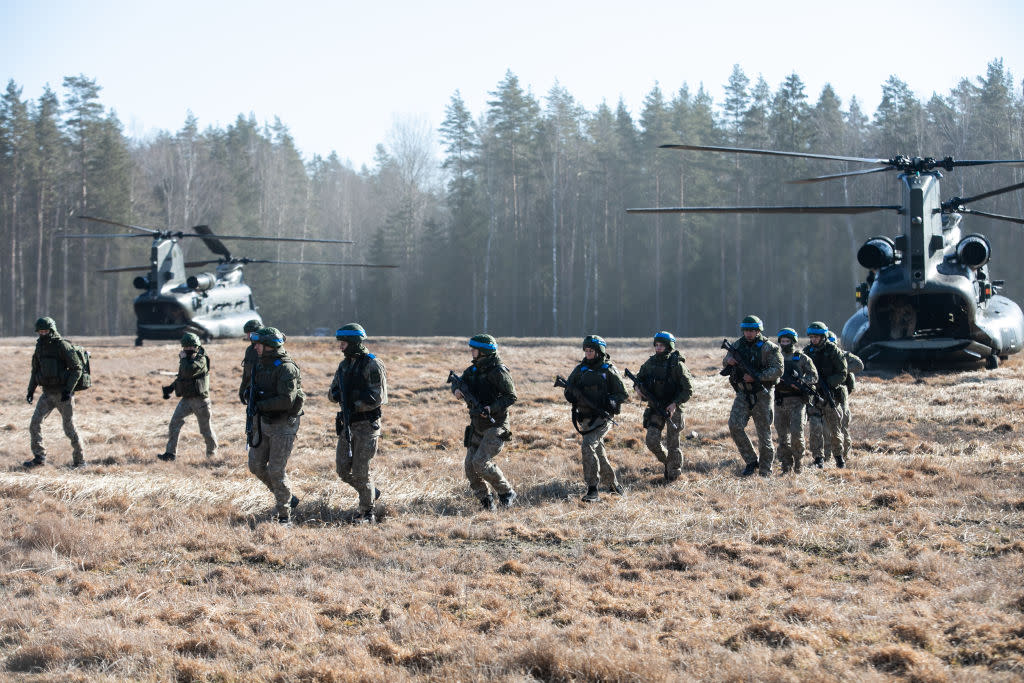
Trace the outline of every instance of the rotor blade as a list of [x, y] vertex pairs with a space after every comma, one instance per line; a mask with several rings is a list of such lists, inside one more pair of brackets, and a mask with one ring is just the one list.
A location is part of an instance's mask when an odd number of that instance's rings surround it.
[[107, 224], [120, 227], [137, 230], [149, 234], [159, 233], [160, 231], [155, 229], [127, 224], [103, 218], [88, 216], [77, 216], [79, 219], [84, 220]]
[[994, 190], [971, 197], [965, 198], [955, 198], [957, 203], [962, 205], [1002, 194], [1018, 190], [1024, 188], [1024, 182]]
[[790, 184], [799, 184], [812, 183], [853, 176], [857, 176], [887, 171], [896, 169], [891, 166], [885, 166], [876, 168], [833, 174], [802, 179], [791, 180], [786, 182]]
[[230, 251], [227, 248], [218, 238], [212, 236], [212, 232], [207, 225], [197, 225], [193, 227], [193, 231], [199, 234], [201, 238], [209, 250], [215, 254], [230, 259], [231, 257]]
[[969, 209], [964, 209], [959, 213], [974, 215], [1024, 225], [1024, 218], [1014, 217], [980, 211]]
[[323, 243], [332, 244], [353, 244], [354, 242], [350, 240], [339, 240], [289, 237], [266, 237], [212, 234], [186, 233], [182, 233], [181, 237], [200, 237], [206, 239], [210, 238], [221, 240], [264, 241], [293, 242]]
[[101, 269], [95, 272], [102, 273], [132, 272], [135, 271], [148, 271], [152, 270], [152, 266], [149, 265], [145, 266], [130, 266]]
[[149, 237], [149, 235], [140, 233], [122, 233], [120, 234], [58, 234], [59, 237], [64, 238], [104, 238], [127, 237], [133, 238], [142, 237]]
[[857, 205], [853, 206], [821, 206], [817, 207], [801, 206], [759, 206], [737, 207], [671, 207], [649, 208], [628, 208], [626, 213], [683, 213], [738, 214], [858, 214], [890, 210], [900, 211], [902, 207], [898, 205]]
[[998, 164], [1006, 164], [1018, 167], [1024, 167], [1024, 160], [955, 160], [952, 162], [954, 166], [974, 166]]
[[301, 265], [343, 266], [373, 268], [397, 268], [400, 266], [394, 265], [386, 265], [353, 263], [329, 262], [291, 261], [259, 259], [251, 259], [243, 258], [236, 261], [246, 264], [278, 264]]
[[671, 144], [659, 145], [659, 148], [698, 151], [708, 151], [734, 153], [802, 158], [832, 160], [879, 164], [889, 164], [889, 160], [842, 156], [768, 150], [714, 146]]

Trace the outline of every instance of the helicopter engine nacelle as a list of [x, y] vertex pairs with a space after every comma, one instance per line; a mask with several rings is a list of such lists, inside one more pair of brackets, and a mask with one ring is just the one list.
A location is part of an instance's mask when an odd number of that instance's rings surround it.
[[148, 277], [143, 276], [139, 276], [133, 279], [133, 285], [136, 289], [143, 290], [148, 290], [150, 287], [150, 281]]
[[959, 261], [966, 266], [970, 268], [975, 269], [982, 267], [989, 261], [991, 254], [991, 246], [988, 240], [983, 235], [977, 234], [971, 234], [960, 240], [956, 247], [956, 254]]
[[891, 239], [884, 236], [878, 236], [868, 240], [857, 252], [857, 259], [861, 266], [869, 270], [877, 270], [892, 265], [897, 262], [900, 255]]
[[197, 291], [205, 291], [213, 288], [216, 283], [216, 275], [211, 273], [201, 273], [197, 275], [189, 276], [186, 281], [187, 286], [191, 289]]

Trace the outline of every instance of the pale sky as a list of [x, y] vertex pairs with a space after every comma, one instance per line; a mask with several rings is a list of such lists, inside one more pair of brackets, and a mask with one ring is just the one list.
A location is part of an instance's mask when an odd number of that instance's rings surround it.
[[0, 88], [11, 79], [24, 88], [23, 97], [37, 98], [46, 82], [62, 97], [62, 77], [82, 73], [98, 82], [104, 107], [115, 110], [129, 135], [141, 138], [159, 130], [178, 131], [191, 110], [202, 127], [227, 127], [241, 113], [269, 123], [277, 116], [287, 125], [305, 158], [334, 151], [354, 165], [371, 164], [376, 144], [385, 142], [396, 120], [438, 127], [453, 93], [458, 89], [475, 117], [484, 112], [489, 96], [510, 69], [540, 99], [557, 81], [590, 112], [604, 99], [613, 108], [621, 96], [637, 118], [645, 95], [658, 83], [668, 98], [686, 82], [694, 93], [702, 83], [718, 104], [734, 64], [739, 64], [753, 83], [761, 74], [774, 90], [790, 72], [801, 76], [812, 104], [828, 81], [846, 104], [855, 95], [869, 114], [878, 106], [882, 83], [895, 74], [925, 100], [934, 92], [944, 95], [962, 78], [983, 75], [990, 60], [1002, 58], [1019, 94], [1024, 70], [1024, 3], [1018, 0], [810, 2], [657, 2], [526, 0], [505, 3], [437, 0], [423, 2], [193, 1], [158, 3], [135, 0], [0, 0]]

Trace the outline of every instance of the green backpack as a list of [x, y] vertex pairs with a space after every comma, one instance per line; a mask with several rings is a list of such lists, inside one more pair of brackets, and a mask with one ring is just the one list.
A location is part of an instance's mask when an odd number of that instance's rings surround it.
[[76, 392], [90, 388], [92, 383], [91, 380], [90, 354], [84, 347], [74, 344], [67, 340], [64, 340], [68, 342], [68, 347], [78, 360], [84, 370], [73, 391]]

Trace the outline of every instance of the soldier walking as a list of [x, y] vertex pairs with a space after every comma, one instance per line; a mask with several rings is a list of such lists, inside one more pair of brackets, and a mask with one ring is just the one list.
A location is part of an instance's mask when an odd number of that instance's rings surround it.
[[216, 436], [211, 425], [211, 402], [209, 396], [209, 375], [211, 368], [211, 362], [198, 336], [192, 333], [186, 333], [182, 336], [178, 371], [175, 381], [169, 386], [163, 388], [163, 398], [168, 400], [172, 392], [181, 398], [172, 415], [165, 451], [156, 457], [163, 461], [175, 461], [180, 431], [188, 415], [195, 414], [206, 445], [206, 455], [208, 460], [214, 459], [217, 454], [218, 445]]
[[784, 370], [775, 392], [775, 427], [778, 440], [778, 454], [782, 467], [782, 474], [802, 472], [801, 462], [804, 452], [804, 427], [805, 407], [811, 398], [806, 392], [817, 384], [818, 378], [817, 372], [811, 359], [797, 348], [798, 336], [794, 328], [784, 328], [778, 332], [778, 341], [784, 361]]
[[583, 341], [584, 358], [572, 371], [566, 381], [564, 392], [565, 399], [572, 404], [572, 419], [574, 427], [582, 437], [581, 453], [584, 479], [588, 490], [581, 499], [586, 503], [599, 501], [599, 484], [604, 485], [609, 492], [621, 495], [623, 490], [614, 468], [607, 457], [603, 439], [612, 426], [612, 416], [620, 412], [622, 404], [628, 397], [622, 381], [607, 352], [606, 342], [598, 335], [588, 335]]
[[255, 348], [258, 358], [252, 377], [260, 436], [257, 445], [251, 447], [248, 456], [249, 470], [269, 488], [275, 497], [277, 521], [289, 524], [292, 510], [300, 503], [298, 497], [292, 494], [291, 487], [286, 471], [287, 461], [290, 456], [299, 427], [304, 399], [299, 368], [283, 347], [284, 336], [277, 328], [265, 327], [258, 330]]
[[824, 322], [814, 321], [807, 328], [809, 343], [803, 350], [813, 361], [819, 376], [819, 389], [826, 394], [826, 401], [821, 405], [808, 411], [809, 432], [814, 465], [820, 469], [824, 467], [824, 444], [827, 442], [839, 468], [845, 467], [841, 428], [846, 391], [845, 383], [847, 375], [846, 362], [837, 346], [827, 340], [828, 328]]
[[24, 467], [31, 468], [45, 464], [46, 452], [42, 442], [41, 423], [55, 408], [61, 416], [64, 432], [69, 439], [72, 447], [72, 467], [79, 467], [85, 464], [82, 446], [74, 421], [74, 392], [84, 371], [84, 367], [69, 343], [61, 337], [52, 318], [42, 317], [35, 322], [35, 330], [38, 336], [34, 353], [31, 362], [31, 372], [26, 397], [28, 404], [33, 403], [36, 386], [42, 386], [42, 391], [30, 423], [30, 435], [33, 458], [23, 463]]
[[[682, 406], [692, 396], [692, 378], [685, 364], [685, 359], [675, 347], [676, 338], [669, 332], [661, 331], [654, 335], [653, 345], [655, 351], [640, 368], [637, 379], [652, 392], [649, 396], [637, 386], [637, 391], [648, 404], [643, 413], [643, 426], [646, 430], [646, 446], [664, 466], [664, 477], [667, 482], [675, 481], [680, 476], [682, 467], [682, 455], [680, 445], [680, 432], [684, 429], [685, 423]], [[662, 431], [666, 434], [662, 442]]]
[[364, 344], [366, 336], [364, 328], [357, 323], [349, 323], [338, 329], [335, 335], [344, 356], [337, 369], [328, 392], [329, 400], [342, 405], [336, 423], [339, 438], [336, 450], [336, 470], [340, 478], [354, 489], [358, 495], [358, 520], [365, 523], [375, 523], [374, 503], [381, 494], [370, 472], [370, 462], [376, 454], [381, 433], [381, 406], [387, 403], [386, 371], [383, 363], [373, 354], [369, 352]]
[[242, 328], [250, 345], [246, 348], [242, 363], [242, 376], [238, 394], [240, 402], [244, 405], [248, 403], [247, 397], [250, 387], [252, 371], [258, 359], [255, 349], [255, 345], [258, 338], [258, 330], [264, 326], [259, 319], [253, 319], [246, 322]]
[[[850, 435], [850, 426], [852, 415], [850, 407], [851, 399], [850, 395], [854, 392], [856, 384], [855, 375], [863, 371], [865, 366], [861, 358], [849, 351], [845, 350], [840, 346], [834, 333], [830, 331], [827, 339], [838, 346], [847, 364], [847, 377], [845, 383], [847, 394], [843, 402], [843, 418], [841, 424], [841, 429], [843, 441], [843, 457], [845, 461], [849, 460], [852, 443]], [[829, 457], [826, 453], [825, 460]]]
[[[775, 455], [771, 433], [773, 410], [774, 387], [782, 373], [784, 364], [780, 347], [763, 336], [763, 323], [757, 316], [749, 315], [744, 318], [740, 325], [743, 335], [732, 345], [737, 351], [728, 353], [723, 361], [723, 375], [727, 375], [736, 393], [728, 423], [731, 435], [746, 465], [741, 476], [749, 476], [757, 472], [765, 478], [770, 475]], [[753, 418], [759, 444], [759, 457], [755, 454], [752, 442], [745, 432], [745, 426]]]
[[508, 409], [517, 399], [514, 384], [508, 369], [500, 360], [496, 338], [486, 334], [477, 334], [468, 341], [472, 362], [461, 375], [461, 380], [481, 410], [477, 411], [470, 402], [470, 397], [453, 385], [453, 394], [457, 399], [466, 401], [470, 409], [470, 425], [465, 428], [464, 445], [468, 449], [463, 467], [471, 489], [485, 510], [496, 510], [494, 492], [503, 507], [510, 507], [518, 496], [493, 460], [513, 434], [509, 430]]

